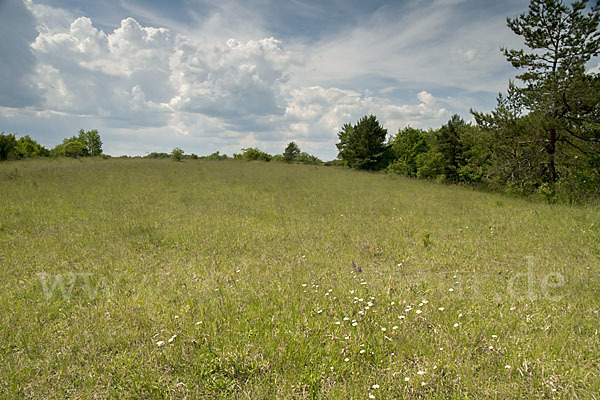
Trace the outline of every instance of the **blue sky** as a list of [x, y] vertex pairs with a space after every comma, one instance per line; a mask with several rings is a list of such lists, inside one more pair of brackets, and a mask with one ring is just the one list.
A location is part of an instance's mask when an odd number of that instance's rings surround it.
[[100, 130], [106, 153], [138, 155], [180, 147], [188, 153], [208, 154], [218, 150], [229, 154], [254, 145], [271, 153], [281, 153], [289, 141], [296, 141], [301, 149], [325, 159], [336, 158], [337, 133], [344, 123], [356, 121], [365, 114], [375, 114], [390, 134], [408, 125], [425, 129], [439, 127], [455, 113], [470, 121], [470, 107], [486, 112], [494, 107], [497, 95], [517, 73], [502, 57], [500, 47], [522, 48], [520, 39], [506, 27], [506, 17], [513, 17], [527, 10], [528, 1], [451, 0], [373, 1], [345, 0], [225, 0], [217, 1], [199, 0], [147, 1], [137, 0], [0, 0], [0, 131], [29, 135], [50, 148], [82, 128]]

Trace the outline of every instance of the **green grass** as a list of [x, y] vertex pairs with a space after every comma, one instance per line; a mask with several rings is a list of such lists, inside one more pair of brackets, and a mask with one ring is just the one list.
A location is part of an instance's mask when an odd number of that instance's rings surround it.
[[[0, 163], [0, 398], [74, 398], [326, 398], [330, 399], [405, 398], [463, 399], [468, 398], [600, 398], [600, 208], [552, 206], [516, 198], [397, 177], [321, 167], [267, 163], [136, 160], [35, 160]], [[352, 269], [353, 261], [362, 268], [361, 274]]]

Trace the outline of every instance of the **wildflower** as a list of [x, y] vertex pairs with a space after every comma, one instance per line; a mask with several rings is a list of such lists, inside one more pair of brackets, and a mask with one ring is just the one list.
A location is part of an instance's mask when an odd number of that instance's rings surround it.
[[160, 347], [164, 345], [164, 341], [160, 340], [162, 341], [159, 341], [155, 344], [159, 347]]
[[368, 282], [364, 281], [359, 284], [363, 285], [366, 285], [367, 283]]
[[425, 386], [426, 384], [426, 382], [422, 381], [421, 384], [421, 386]]
[[349, 361], [349, 358], [345, 358], [344, 361], [347, 362]]
[[350, 290], [350, 294], [354, 294], [355, 291], [354, 290]]
[[416, 314], [420, 314], [423, 312], [420, 310], [416, 310]]
[[422, 303], [419, 303], [419, 307], [422, 307], [424, 303], [420, 302]]
[[177, 315], [175, 315], [174, 318], [177, 319], [180, 317]]
[[364, 348], [363, 350], [362, 348], [359, 352], [360, 354], [364, 354], [365, 352]]
[[344, 317], [343, 320], [345, 321], [347, 321], [351, 318], [347, 317]]
[[202, 324], [202, 321], [199, 321], [195, 323], [195, 325], [199, 325]]
[[514, 306], [510, 308], [510, 311], [512, 311], [516, 309], [516, 307]]
[[455, 290], [452, 288], [447, 289], [451, 292], [452, 292]]
[[375, 399], [375, 396], [373, 394], [369, 394], [369, 399]]
[[323, 310], [321, 309], [317, 311], [317, 314], [319, 314], [323, 312]]
[[334, 324], [339, 325], [342, 323], [340, 321], [335, 321], [337, 322]]
[[424, 371], [420, 370], [416, 373], [419, 375], [423, 375], [426, 373]]
[[406, 382], [410, 381], [410, 378], [409, 377], [405, 377], [404, 380]]
[[397, 330], [398, 328], [397, 324], [395, 327], [394, 325], [392, 329], [394, 330]]
[[177, 334], [173, 335], [168, 341], [170, 343], [174, 342], [173, 341], [177, 336]]
[[490, 345], [489, 348], [489, 350], [493, 350], [494, 349], [492, 345]]
[[464, 315], [461, 313], [460, 313], [458, 314], [458, 318], [460, 318]]
[[345, 340], [349, 340], [349, 336], [345, 336], [344, 338]]
[[393, 306], [394, 304], [395, 306], [395, 302], [393, 301], [389, 304]]
[[497, 338], [498, 336], [494, 334], [490, 336], [493, 338]]
[[383, 328], [382, 326], [381, 331], [385, 332], [387, 330], [384, 326]]
[[505, 365], [505, 369], [511, 369], [511, 366], [509, 365]]
[[239, 273], [240, 272], [239, 268], [237, 271], [236, 269], [236, 273]]
[[300, 286], [305, 287], [308, 285], [305, 283], [304, 283]]
[[404, 315], [400, 315], [399, 318], [400, 319], [402, 320], [406, 318], [405, 317]]
[[445, 308], [443, 307], [439, 307], [438, 310], [440, 311], [444, 311]]
[[365, 300], [363, 298], [359, 298], [358, 300], [359, 302], [363, 302]]
[[357, 324], [359, 323], [356, 322], [352, 323], [352, 325], [353, 327], [359, 325]]
[[373, 306], [373, 304], [370, 300], [367, 304], [369, 307]]
[[428, 304], [428, 301], [427, 300], [423, 300], [422, 303], [424, 304]]
[[380, 386], [377, 384], [373, 384], [375, 385], [372, 385], [373, 390], [374, 389], [378, 389]]
[[456, 323], [453, 325], [455, 329], [457, 327], [459, 326], [459, 323]]

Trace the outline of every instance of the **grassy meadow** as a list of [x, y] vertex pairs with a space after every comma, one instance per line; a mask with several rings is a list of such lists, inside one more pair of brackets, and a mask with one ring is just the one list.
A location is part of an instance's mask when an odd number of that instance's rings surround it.
[[57, 399], [131, 398], [360, 399], [422, 398], [445, 399], [600, 398], [600, 208], [555, 205], [399, 177], [333, 168], [243, 161], [97, 160], [50, 159], [0, 163], [0, 398]]

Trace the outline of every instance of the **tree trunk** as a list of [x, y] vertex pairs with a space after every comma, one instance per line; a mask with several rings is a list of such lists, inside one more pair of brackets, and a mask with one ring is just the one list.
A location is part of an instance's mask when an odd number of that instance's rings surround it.
[[549, 135], [549, 140], [547, 148], [548, 160], [548, 167], [550, 175], [550, 182], [554, 184], [557, 180], [557, 176], [555, 164], [556, 141], [557, 137], [557, 133], [555, 128], [551, 128], [549, 132], [550, 136]]

